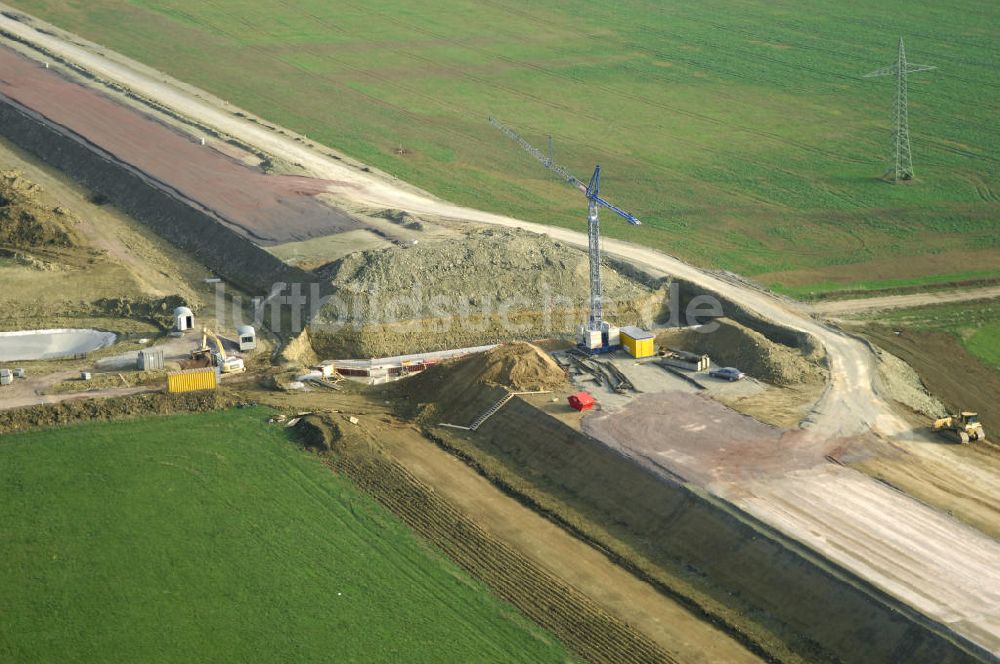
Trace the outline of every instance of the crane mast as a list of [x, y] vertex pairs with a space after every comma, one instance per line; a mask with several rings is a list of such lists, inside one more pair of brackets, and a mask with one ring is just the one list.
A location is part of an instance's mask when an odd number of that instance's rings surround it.
[[583, 193], [588, 200], [588, 242], [590, 289], [590, 312], [588, 320], [584, 327], [587, 333], [581, 335], [581, 343], [590, 350], [598, 350], [617, 345], [617, 334], [603, 319], [602, 285], [600, 268], [601, 264], [600, 227], [598, 209], [603, 207], [614, 212], [633, 225], [640, 225], [641, 221], [630, 213], [612, 204], [600, 196], [600, 182], [601, 166], [597, 165], [587, 186], [564, 167], [554, 162], [550, 138], [548, 156], [532, 145], [512, 129], [491, 116], [489, 122], [541, 163], [546, 168], [554, 172], [568, 184]]

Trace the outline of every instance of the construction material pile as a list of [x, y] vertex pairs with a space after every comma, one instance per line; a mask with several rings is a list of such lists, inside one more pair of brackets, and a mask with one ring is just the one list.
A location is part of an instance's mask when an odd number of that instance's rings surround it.
[[460, 423], [470, 421], [484, 408], [488, 407], [508, 391], [521, 392], [556, 390], [569, 385], [565, 371], [543, 350], [531, 343], [516, 342], [499, 346], [487, 352], [470, 355], [437, 365], [416, 376], [394, 384], [392, 390], [404, 396], [425, 416], [446, 417]]
[[[355, 253], [335, 263], [322, 273], [336, 289], [334, 299], [320, 311], [312, 332], [312, 345], [321, 357], [380, 357], [571, 333], [587, 316], [589, 297], [588, 256], [585, 252], [540, 235], [511, 230], [489, 230], [474, 233], [459, 241], [437, 241]], [[649, 324], [658, 313], [664, 294], [631, 280], [607, 266], [603, 269], [605, 312], [607, 319], [630, 324]], [[335, 325], [347, 319], [349, 325]]]
[[52, 204], [42, 187], [24, 178], [20, 172], [15, 170], [0, 171], [0, 246], [25, 250], [50, 247], [69, 247], [75, 244], [69, 228], [79, 222], [67, 209]]
[[656, 338], [657, 346], [709, 355], [716, 365], [736, 367], [750, 376], [780, 386], [789, 386], [821, 383], [825, 378], [820, 355], [808, 354], [802, 350], [772, 341], [760, 333], [727, 318], [717, 318], [718, 330], [706, 333], [694, 328], [671, 329], [659, 333]]
[[487, 352], [470, 355], [434, 366], [421, 374], [405, 381], [407, 390], [414, 394], [439, 392], [442, 387], [452, 391], [463, 391], [479, 384], [504, 387], [511, 391], [536, 391], [553, 389], [565, 386], [567, 382], [565, 371], [544, 351], [534, 344], [523, 342], [515, 342], [498, 346]]

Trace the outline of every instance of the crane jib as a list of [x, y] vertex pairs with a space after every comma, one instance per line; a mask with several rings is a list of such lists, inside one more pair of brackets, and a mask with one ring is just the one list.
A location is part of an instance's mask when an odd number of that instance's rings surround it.
[[627, 220], [630, 224], [637, 225], [641, 225], [641, 221], [633, 215], [610, 203], [598, 196], [594, 195], [588, 195], [588, 198], [592, 200], [596, 203], [618, 214]]

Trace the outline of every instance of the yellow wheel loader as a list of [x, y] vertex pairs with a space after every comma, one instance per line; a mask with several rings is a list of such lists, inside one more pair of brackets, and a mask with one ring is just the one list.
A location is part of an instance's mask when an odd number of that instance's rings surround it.
[[956, 416], [949, 416], [936, 420], [933, 426], [933, 430], [960, 443], [965, 444], [971, 441], [980, 441], [985, 440], [986, 435], [977, 413], [965, 411]]

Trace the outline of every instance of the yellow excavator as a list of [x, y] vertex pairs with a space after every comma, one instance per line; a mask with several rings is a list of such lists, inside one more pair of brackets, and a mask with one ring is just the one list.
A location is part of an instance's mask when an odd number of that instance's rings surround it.
[[[209, 359], [212, 366], [219, 366], [222, 373], [238, 373], [246, 371], [243, 359], [236, 357], [227, 356], [220, 338], [211, 330], [207, 328], [202, 328], [202, 336], [201, 347], [191, 353], [192, 359], [197, 360]], [[209, 339], [214, 343], [215, 349], [210, 348], [208, 344]]]
[[983, 427], [976, 412], [964, 411], [957, 416], [949, 416], [936, 420], [933, 425], [933, 430], [950, 438], [957, 438], [958, 442], [965, 444], [971, 441], [980, 441], [985, 440], [986, 435]]

